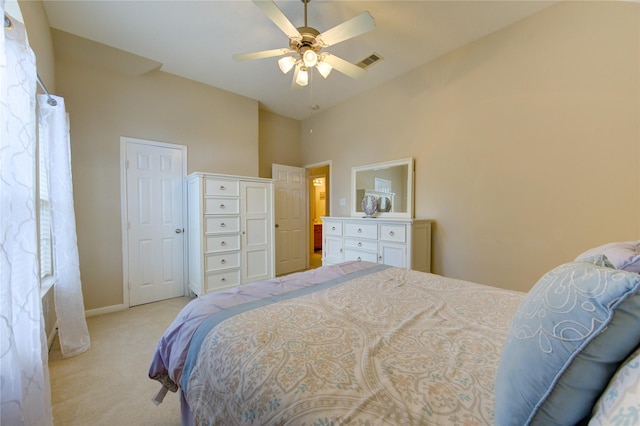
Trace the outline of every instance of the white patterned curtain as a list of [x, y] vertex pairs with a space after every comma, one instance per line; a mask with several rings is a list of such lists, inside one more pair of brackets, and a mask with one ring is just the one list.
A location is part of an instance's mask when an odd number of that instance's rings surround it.
[[19, 21], [5, 14], [4, 0], [0, 0], [0, 9], [5, 19], [10, 19], [11, 26], [5, 25], [0, 41], [0, 319], [0, 425], [53, 425], [52, 420], [47, 348], [41, 302], [37, 244], [36, 196], [36, 119], [35, 112], [36, 78], [35, 57], [28, 44], [25, 28]]
[[[85, 352], [91, 345], [85, 315], [80, 276], [73, 194], [71, 167], [69, 124], [63, 98], [56, 96], [38, 95], [39, 129], [40, 145], [44, 151], [49, 183], [49, 195], [51, 206], [51, 212], [55, 283], [54, 288], [55, 306], [58, 323], [58, 332], [62, 355], [66, 358]], [[56, 100], [56, 105], [49, 105], [49, 98]]]

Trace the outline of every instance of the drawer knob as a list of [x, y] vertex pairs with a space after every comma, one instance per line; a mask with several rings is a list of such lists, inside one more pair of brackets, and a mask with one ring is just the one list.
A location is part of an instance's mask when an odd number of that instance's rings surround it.
[[356, 259], [359, 261], [361, 261], [362, 260], [360, 256]]
[[378, 259], [380, 259], [378, 260], [382, 262], [382, 255], [379, 255]]
[[331, 230], [332, 228], [332, 231], [335, 231], [336, 230], [335, 226], [332, 226]]
[[224, 185], [220, 185], [220, 190], [222, 191], [226, 190], [225, 186]]
[[222, 259], [221, 262], [221, 264], [226, 264], [226, 260], [224, 259]]
[[221, 229], [222, 228], [226, 227], [226, 225], [223, 221], [220, 225]]
[[360, 228], [358, 228], [357, 232], [360, 233], [362, 233], [362, 229]]
[[224, 241], [222, 241], [221, 244], [221, 246], [226, 246], [226, 242]]
[[395, 235], [394, 231], [390, 231], [389, 234], [390, 236], [394, 236]]
[[358, 247], [362, 247], [362, 243], [360, 242], [358, 242]]
[[224, 204], [220, 204], [220, 208], [223, 209], [225, 208], [225, 205]]
[[224, 278], [223, 276], [221, 279], [222, 282], [225, 282], [226, 280], [225, 276]]

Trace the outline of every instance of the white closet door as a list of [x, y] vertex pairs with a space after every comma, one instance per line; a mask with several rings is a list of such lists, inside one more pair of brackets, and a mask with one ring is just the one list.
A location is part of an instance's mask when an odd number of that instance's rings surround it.
[[184, 290], [183, 183], [183, 150], [162, 146], [158, 143], [144, 143], [136, 140], [123, 138], [126, 145], [126, 178], [127, 252], [129, 305], [133, 306], [184, 295]]

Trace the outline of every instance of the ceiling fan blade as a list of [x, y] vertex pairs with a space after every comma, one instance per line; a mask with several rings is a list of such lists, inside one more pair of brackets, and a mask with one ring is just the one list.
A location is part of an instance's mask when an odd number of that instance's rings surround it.
[[318, 35], [315, 39], [324, 47], [334, 45], [343, 41], [360, 35], [375, 29], [375, 21], [369, 12], [365, 11], [355, 17], [336, 26]]
[[267, 58], [277, 56], [285, 55], [294, 51], [288, 48], [278, 48], [280, 49], [275, 49], [255, 52], [240, 54], [233, 55], [233, 59], [237, 61], [253, 60], [258, 59]]
[[253, 3], [260, 8], [267, 17], [273, 22], [291, 39], [301, 39], [302, 37], [297, 28], [293, 25], [276, 4], [273, 0], [264, 1], [266, 0], [253, 0]]
[[367, 71], [351, 63], [336, 56], [331, 54], [325, 53], [323, 61], [327, 63], [340, 72], [355, 79], [363, 78]]

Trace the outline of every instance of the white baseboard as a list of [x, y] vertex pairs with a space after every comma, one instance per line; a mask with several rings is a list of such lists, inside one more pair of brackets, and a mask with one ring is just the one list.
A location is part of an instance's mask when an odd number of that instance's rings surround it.
[[127, 309], [124, 304], [120, 304], [118, 305], [114, 305], [85, 311], [85, 317], [90, 317], [104, 314], [116, 312], [121, 311]]

